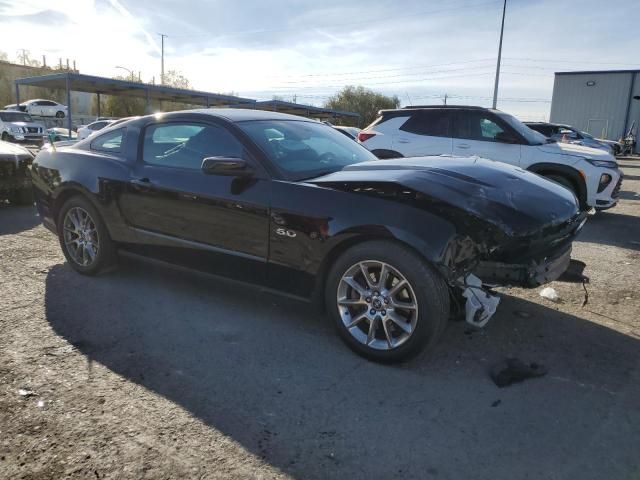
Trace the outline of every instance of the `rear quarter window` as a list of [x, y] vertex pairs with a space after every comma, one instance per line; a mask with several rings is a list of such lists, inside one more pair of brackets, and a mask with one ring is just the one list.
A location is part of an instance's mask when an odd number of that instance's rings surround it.
[[90, 150], [113, 153], [121, 153], [126, 129], [122, 128], [99, 135], [90, 143]]

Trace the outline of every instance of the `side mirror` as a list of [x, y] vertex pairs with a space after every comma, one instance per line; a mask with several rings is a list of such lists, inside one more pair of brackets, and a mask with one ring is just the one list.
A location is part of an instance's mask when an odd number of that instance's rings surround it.
[[496, 141], [503, 143], [511, 144], [515, 144], [520, 143], [518, 139], [513, 136], [509, 133], [505, 132], [498, 132], [494, 137]]
[[201, 168], [205, 174], [214, 175], [239, 176], [248, 176], [252, 174], [252, 170], [247, 161], [241, 158], [229, 157], [208, 157], [203, 159]]

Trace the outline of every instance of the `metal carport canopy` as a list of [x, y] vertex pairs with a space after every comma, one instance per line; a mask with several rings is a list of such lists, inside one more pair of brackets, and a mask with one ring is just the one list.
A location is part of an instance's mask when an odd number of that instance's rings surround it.
[[201, 91], [178, 88], [132, 81], [114, 79], [69, 72], [63, 72], [40, 76], [20, 78], [15, 80], [16, 96], [16, 103], [20, 104], [19, 85], [26, 85], [66, 90], [68, 111], [67, 122], [70, 131], [72, 127], [71, 116], [71, 105], [70, 92], [75, 91], [99, 94], [135, 97], [145, 98], [148, 106], [151, 99], [186, 103], [207, 106], [227, 106], [234, 105], [251, 106], [257, 102], [252, 99]]

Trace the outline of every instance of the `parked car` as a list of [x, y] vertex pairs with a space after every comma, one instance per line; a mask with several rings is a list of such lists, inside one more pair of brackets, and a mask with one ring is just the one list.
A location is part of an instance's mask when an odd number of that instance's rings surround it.
[[322, 299], [343, 341], [358, 353], [373, 360], [397, 362], [433, 345], [444, 329], [452, 307], [451, 298], [465, 300], [466, 321], [477, 326], [483, 326], [495, 311], [499, 299], [481, 286], [483, 281], [491, 285], [537, 286], [557, 278], [569, 265], [572, 241], [586, 220], [586, 213], [580, 212], [574, 196], [561, 186], [518, 168], [488, 160], [433, 157], [379, 162], [373, 154], [327, 125], [292, 115], [246, 109], [207, 109], [146, 116], [107, 128], [70, 147], [40, 150], [32, 168], [37, 207], [43, 224], [58, 236], [68, 263], [81, 274], [93, 275], [114, 265], [117, 251], [150, 257], [277, 290], [310, 300]]
[[78, 140], [78, 134], [72, 130], [70, 136], [68, 128], [57, 127], [46, 129], [45, 139], [44, 137], [45, 142], [52, 140], [55, 142], [62, 141]]
[[427, 155], [474, 155], [518, 166], [546, 177], [566, 187], [576, 195], [582, 209], [596, 208], [601, 210], [616, 206], [623, 176], [615, 158], [609, 152], [577, 145], [556, 142], [531, 129], [509, 114], [496, 110], [479, 107], [441, 106], [416, 107], [381, 111], [377, 119], [359, 134], [359, 142], [381, 158], [391, 158]]
[[2, 110], [22, 111], [25, 111], [26, 108], [22, 105], [19, 107], [15, 104], [10, 104], [5, 106], [4, 106]]
[[560, 142], [571, 143], [604, 150], [610, 153], [614, 153], [612, 146], [595, 138], [589, 134], [586, 134], [568, 125], [542, 122], [523, 122], [530, 128], [542, 134], [547, 137]]
[[41, 143], [44, 130], [44, 126], [40, 122], [35, 122], [29, 114], [13, 110], [2, 110], [0, 113], [0, 135], [2, 141]]
[[357, 137], [361, 129], [357, 128], [358, 127], [342, 126], [334, 126], [332, 127], [344, 134], [350, 138], [357, 141]]
[[611, 140], [605, 139], [597, 139], [587, 132], [581, 131], [579, 133], [583, 138], [596, 141], [609, 146], [612, 152], [616, 156], [622, 154], [623, 147], [623, 143], [618, 141]]
[[68, 107], [66, 106], [51, 100], [41, 99], [33, 99], [23, 102], [21, 102], [19, 106], [13, 105], [8, 105], [9, 109], [17, 109], [36, 116], [48, 117], [65, 118], [68, 114]]
[[89, 124], [85, 126], [78, 127], [77, 131], [78, 139], [82, 140], [82, 139], [86, 138], [92, 134], [112, 124], [116, 120], [100, 120]]
[[20, 146], [4, 141], [0, 141], [0, 201], [7, 199], [12, 203], [18, 205], [25, 205], [33, 202], [33, 195], [29, 173], [29, 169], [34, 157], [28, 150]]

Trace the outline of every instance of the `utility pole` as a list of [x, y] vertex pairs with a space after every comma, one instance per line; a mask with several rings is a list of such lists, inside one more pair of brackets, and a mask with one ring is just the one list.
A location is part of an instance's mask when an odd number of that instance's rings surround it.
[[164, 40], [167, 35], [160, 33], [159, 34], [161, 37], [161, 69], [160, 84], [163, 85], [164, 83]]
[[448, 94], [446, 93], [445, 92], [443, 99], [443, 104], [446, 105], [447, 105]]
[[504, 0], [503, 9], [501, 28], [500, 35], [499, 46], [496, 71], [494, 90], [492, 108], [496, 109], [497, 105], [497, 101], [499, 80], [501, 61], [501, 57], [503, 38], [504, 26], [506, 10], [506, 0]]

